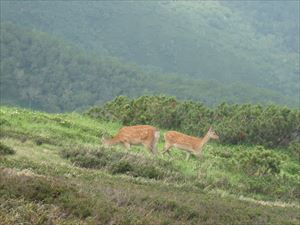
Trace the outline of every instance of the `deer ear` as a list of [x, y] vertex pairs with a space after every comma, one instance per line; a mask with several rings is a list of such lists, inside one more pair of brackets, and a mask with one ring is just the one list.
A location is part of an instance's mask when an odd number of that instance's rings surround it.
[[209, 131], [212, 131], [212, 126], [210, 126]]

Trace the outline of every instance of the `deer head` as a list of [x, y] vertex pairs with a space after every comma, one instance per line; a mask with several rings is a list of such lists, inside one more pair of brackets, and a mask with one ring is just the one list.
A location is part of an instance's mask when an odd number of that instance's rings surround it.
[[207, 134], [210, 138], [215, 139], [219, 139], [219, 136], [214, 132], [216, 131], [213, 131], [212, 127], [210, 127]]
[[102, 136], [101, 141], [101, 142], [104, 147], [108, 147], [109, 146], [108, 141], [108, 139], [106, 137]]

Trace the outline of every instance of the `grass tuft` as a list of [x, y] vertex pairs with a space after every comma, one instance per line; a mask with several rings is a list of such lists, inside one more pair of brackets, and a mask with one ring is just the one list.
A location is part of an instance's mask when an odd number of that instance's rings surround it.
[[12, 148], [8, 146], [1, 142], [0, 143], [0, 155], [10, 155], [15, 154], [15, 150]]

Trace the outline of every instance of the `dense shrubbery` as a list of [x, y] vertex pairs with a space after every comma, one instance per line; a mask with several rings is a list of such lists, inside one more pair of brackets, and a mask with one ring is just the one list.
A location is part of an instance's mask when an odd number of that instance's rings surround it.
[[288, 149], [300, 162], [300, 140], [294, 140], [296, 141], [292, 141], [289, 145]]
[[234, 158], [231, 158], [231, 162], [234, 166], [236, 170], [244, 171], [247, 175], [254, 176], [258, 176], [279, 174], [280, 172], [281, 158], [276, 154], [273, 151], [267, 150], [260, 146], [259, 146], [249, 151], [239, 151]]
[[[234, 193], [242, 194], [247, 193], [256, 194], [260, 196], [271, 196], [277, 200], [298, 199], [300, 196], [299, 163], [296, 161], [287, 163], [289, 156], [276, 151], [268, 150], [261, 146], [246, 146], [241, 145], [237, 146], [220, 146], [212, 148], [207, 156], [211, 158], [206, 161], [200, 163], [201, 171], [205, 180], [215, 180], [211, 183], [212, 187], [230, 190]], [[208, 176], [211, 174], [211, 169], [216, 167], [222, 170], [231, 172], [231, 175], [227, 176], [222, 173], [213, 173], [212, 177]], [[213, 166], [211, 166], [213, 160], [216, 160]], [[233, 174], [240, 174], [234, 178]]]
[[264, 106], [248, 104], [238, 105], [230, 105], [223, 103], [214, 109], [208, 108], [199, 103], [188, 101], [179, 102], [174, 98], [162, 96], [143, 96], [136, 99], [130, 99], [124, 96], [120, 96], [100, 107], [95, 107], [90, 109], [87, 114], [97, 119], [119, 121], [126, 125], [143, 124], [151, 124], [161, 128], [178, 130], [193, 135], [204, 135], [211, 124], [219, 134], [221, 142], [231, 144], [259, 144], [270, 147], [287, 146], [293, 141], [299, 140], [300, 136], [300, 111], [296, 109], [291, 109], [284, 107], [272, 105]]

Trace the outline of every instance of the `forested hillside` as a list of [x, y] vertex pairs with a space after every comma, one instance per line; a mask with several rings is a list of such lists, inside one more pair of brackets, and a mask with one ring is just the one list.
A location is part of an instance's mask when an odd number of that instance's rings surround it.
[[164, 71], [188, 74], [194, 77], [215, 79], [226, 84], [241, 83], [257, 87], [263, 87], [285, 95], [298, 101], [299, 85], [299, 1], [278, 2], [274, 1], [262, 2], [255, 1], [240, 3], [209, 1], [172, 1], [167, 2], [149, 1], [138, 2], [134, 1], [69, 2], [65, 1], [50, 2], [6, 1], [1, 3], [1, 21], [8, 21], [27, 26], [50, 33], [72, 42], [76, 45], [98, 54], [118, 57], [140, 65], [160, 67]]
[[174, 74], [165, 74], [160, 71], [145, 71], [133, 64], [126, 64], [114, 58], [102, 57], [90, 54], [44, 33], [29, 29], [22, 28], [10, 23], [1, 23], [1, 103], [10, 104], [54, 112], [67, 111], [81, 109], [110, 100], [119, 95], [138, 96], [144, 94], [166, 94], [176, 96], [180, 99], [191, 99], [203, 102], [208, 105], [214, 105], [223, 101], [231, 102], [270, 103], [270, 102], [292, 106], [297, 106], [296, 102], [273, 91], [254, 87], [240, 83], [226, 85], [214, 80], [200, 80]]
[[258, 33], [271, 37], [276, 44], [280, 49], [285, 51], [298, 53], [300, 52], [299, 45], [300, 40], [299, 29], [300, 20], [299, 19], [300, 1], [252, 1], [247, 0], [243, 1], [221, 1], [221, 4], [228, 6], [234, 10], [235, 10], [242, 16], [250, 22]]

